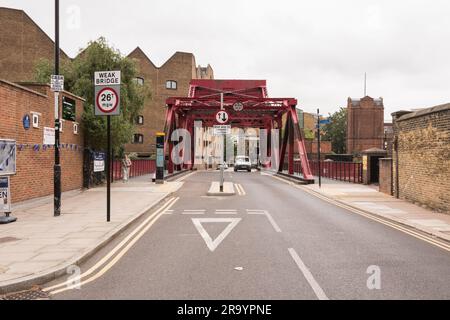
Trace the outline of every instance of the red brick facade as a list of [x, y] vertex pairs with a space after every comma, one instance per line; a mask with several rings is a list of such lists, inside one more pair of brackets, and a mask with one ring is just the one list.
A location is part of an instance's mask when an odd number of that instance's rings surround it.
[[[54, 147], [43, 144], [43, 127], [54, 127], [54, 96], [48, 85], [39, 85], [33, 84], [27, 85], [28, 88], [0, 80], [0, 111], [2, 122], [0, 129], [0, 138], [16, 140], [17, 166], [17, 172], [11, 179], [11, 190], [13, 203], [19, 201], [53, 194], [53, 181]], [[83, 135], [78, 125], [78, 134], [74, 134], [73, 122], [64, 120], [61, 135], [61, 145], [62, 190], [66, 191], [81, 188], [83, 180]], [[60, 96], [60, 102], [63, 95], [75, 100], [76, 122], [80, 124], [83, 107], [83, 100], [64, 91]], [[30, 128], [26, 130], [23, 125], [23, 118], [27, 113], [32, 120], [32, 113], [39, 115], [39, 127], [35, 128], [30, 123]]]
[[[25, 81], [32, 81], [33, 79], [35, 65], [40, 59], [44, 58], [52, 61], [54, 58], [54, 42], [24, 11], [7, 8], [0, 8], [0, 79], [4, 79], [12, 82]], [[69, 59], [67, 55], [61, 49], [61, 60]]]
[[[138, 47], [127, 56], [136, 60], [139, 69], [139, 77], [144, 81], [144, 85], [149, 86], [151, 91], [151, 99], [147, 100], [142, 113], [143, 121], [143, 125], [136, 125], [135, 130], [136, 134], [141, 134], [143, 138], [142, 143], [130, 143], [125, 146], [127, 152], [135, 152], [142, 155], [152, 155], [155, 151], [155, 134], [164, 130], [165, 116], [165, 102], [168, 97], [173, 96], [188, 96], [189, 84], [192, 79], [213, 79], [214, 77], [212, 68], [208, 65], [207, 67], [196, 66], [195, 58], [192, 53], [177, 52], [171, 57], [160, 67], [156, 67], [153, 63], [141, 49]], [[167, 81], [172, 81], [176, 83], [176, 89], [171, 88], [167, 88]]]
[[359, 100], [348, 98], [347, 113], [347, 154], [360, 154], [362, 151], [373, 148], [383, 149], [384, 129], [384, 107], [382, 98], [376, 99], [367, 96]]

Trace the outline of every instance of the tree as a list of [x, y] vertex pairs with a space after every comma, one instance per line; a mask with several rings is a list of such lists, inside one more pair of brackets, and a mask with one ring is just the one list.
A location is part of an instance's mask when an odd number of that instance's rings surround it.
[[[85, 136], [85, 146], [100, 150], [105, 150], [107, 138], [106, 131], [106, 116], [94, 116], [94, 71], [121, 70], [121, 115], [111, 117], [112, 142], [114, 153], [119, 154], [123, 149], [123, 145], [131, 141], [134, 130], [135, 120], [143, 108], [145, 100], [150, 96], [148, 88], [144, 85], [139, 85], [134, 80], [137, 76], [137, 68], [134, 61], [121, 55], [119, 51], [109, 46], [104, 37], [89, 43], [87, 48], [82, 51], [71, 61], [63, 61], [61, 67], [61, 73], [65, 78], [65, 89], [85, 99], [82, 126]], [[53, 70], [51, 62], [45, 59], [39, 61], [35, 69], [35, 80], [39, 82], [48, 83]]]
[[331, 122], [323, 127], [323, 131], [325, 132], [324, 136], [324, 140], [331, 141], [332, 147], [332, 151], [338, 154], [346, 154], [346, 146], [347, 124], [347, 109], [341, 107], [340, 110], [334, 113], [329, 117]]

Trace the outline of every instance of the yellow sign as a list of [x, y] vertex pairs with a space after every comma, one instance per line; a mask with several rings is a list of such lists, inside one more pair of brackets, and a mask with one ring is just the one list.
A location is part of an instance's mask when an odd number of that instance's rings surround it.
[[363, 161], [363, 170], [366, 171], [367, 171], [368, 167], [368, 159], [367, 155], [364, 155], [362, 159]]

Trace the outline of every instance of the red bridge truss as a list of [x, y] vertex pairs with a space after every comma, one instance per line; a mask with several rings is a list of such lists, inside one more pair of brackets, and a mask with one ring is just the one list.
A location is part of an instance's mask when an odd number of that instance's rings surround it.
[[[279, 163], [278, 172], [282, 171], [286, 153], [288, 153], [288, 174], [294, 174], [294, 144], [297, 144], [300, 159], [303, 178], [309, 182], [314, 182], [312, 173], [309, 164], [304, 143], [304, 137], [300, 128], [296, 110], [297, 100], [293, 98], [268, 98], [266, 80], [191, 80], [188, 97], [171, 97], [166, 100], [167, 107], [165, 129], [166, 138], [165, 143], [165, 150], [171, 155], [174, 144], [170, 139], [173, 131], [178, 128], [184, 128], [190, 132], [193, 140], [194, 121], [201, 120], [204, 127], [212, 127], [216, 122], [215, 115], [220, 110], [221, 102], [221, 96], [223, 92], [223, 106], [229, 115], [229, 123], [232, 127], [243, 128], [254, 128], [267, 129], [268, 135], [267, 143], [268, 157], [270, 157], [271, 129], [281, 129], [284, 124], [283, 134], [279, 154]], [[191, 161], [183, 165], [190, 170], [194, 162], [194, 152], [191, 152]], [[169, 156], [168, 169], [169, 173], [173, 173], [174, 165]], [[243, 107], [241, 111], [235, 111], [233, 105], [237, 103], [241, 103]], [[192, 140], [191, 147], [195, 146]]]

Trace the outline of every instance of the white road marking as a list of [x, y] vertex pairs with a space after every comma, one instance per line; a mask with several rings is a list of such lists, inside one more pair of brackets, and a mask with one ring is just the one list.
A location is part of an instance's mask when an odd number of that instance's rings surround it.
[[234, 184], [236, 189], [237, 189], [238, 195], [244, 196], [245, 194], [246, 196], [246, 193], [244, 189], [241, 184], [236, 183]]
[[[179, 199], [179, 197], [172, 197], [169, 201], [151, 215], [137, 227], [112, 250], [105, 256], [87, 271], [76, 278], [68, 280], [62, 283], [49, 287], [43, 289], [43, 291], [48, 292], [52, 295], [76, 288], [80, 285], [86, 284], [98, 278], [108, 271], [134, 244], [139, 240], [167, 209], [170, 209]], [[108, 261], [118, 250], [121, 250], [111, 261], [96, 274], [86, 280], [79, 282], [78, 281], [88, 276], [93, 273]], [[53, 290], [62, 287], [64, 288]], [[77, 282], [79, 283], [72, 285]]]
[[215, 214], [237, 214], [237, 210], [233, 209], [217, 209], [216, 211], [215, 209]]
[[296, 188], [300, 189], [309, 194], [348, 211], [349, 212], [354, 213], [385, 225], [402, 232], [421, 240], [438, 247], [449, 252], [450, 252], [450, 245], [431, 236], [420, 233], [391, 221], [377, 217], [376, 214], [371, 214], [342, 203], [313, 191], [306, 187], [293, 184], [293, 183], [275, 176], [269, 175], [271, 177], [293, 186]]
[[[238, 223], [241, 221], [241, 218], [192, 218], [192, 222], [198, 231], [205, 242], [210, 251], [213, 252]], [[225, 229], [213, 240], [212, 239], [203, 226], [202, 223], [224, 223], [228, 222], [229, 223]]]
[[196, 171], [194, 171], [181, 177], [175, 180], [176, 182], [180, 182], [187, 178], [188, 177], [189, 177], [195, 174], [196, 173], [198, 172]]
[[251, 215], [265, 215], [271, 224], [275, 231], [279, 233], [282, 232], [280, 228], [271, 215], [268, 211], [264, 210], [254, 209], [256, 210], [247, 209], [247, 213]]
[[240, 189], [241, 189], [241, 192], [244, 197], [246, 194], [246, 193], [242, 185], [240, 184], [238, 184]]
[[329, 300], [329, 299], [326, 295], [323, 290], [317, 282], [310, 271], [303, 262], [300, 258], [299, 256], [293, 248], [289, 248], [288, 250], [293, 259], [313, 290], [316, 296], [319, 300]]
[[192, 215], [205, 214], [205, 211], [207, 211], [203, 209], [200, 209], [196, 210], [184, 210], [182, 213], [182, 214], [187, 215]]

